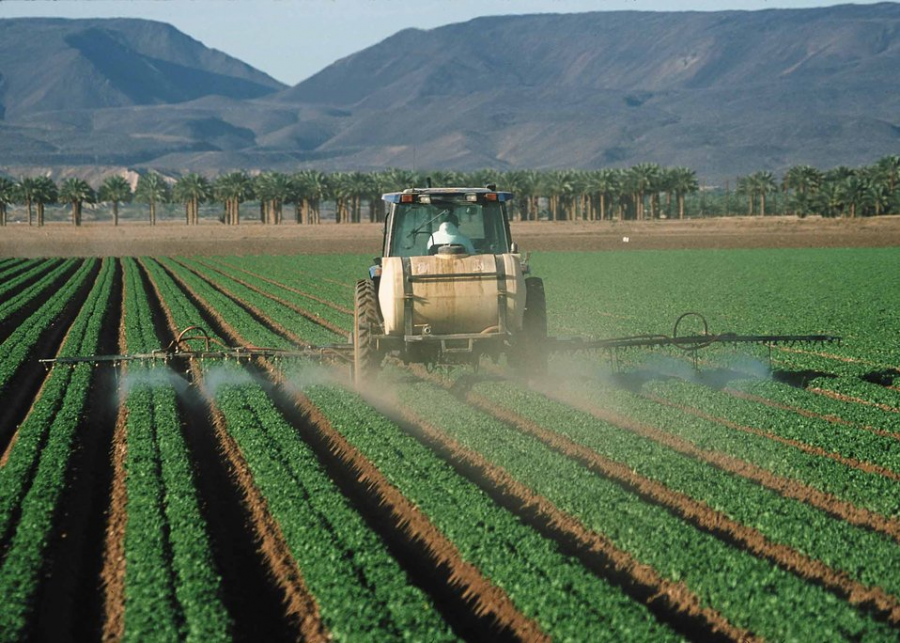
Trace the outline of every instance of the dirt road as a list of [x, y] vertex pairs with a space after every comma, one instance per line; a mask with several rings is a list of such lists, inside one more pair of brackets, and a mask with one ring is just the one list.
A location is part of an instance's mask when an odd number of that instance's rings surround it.
[[[107, 224], [90, 224], [77, 228], [59, 222], [39, 228], [15, 224], [0, 229], [0, 257], [77, 256], [205, 255], [326, 253], [380, 253], [382, 234], [381, 224], [367, 224], [303, 226], [285, 224], [275, 227], [252, 223], [230, 228], [212, 221], [190, 228], [180, 223], [166, 223], [152, 227], [144, 223], [128, 223], [115, 228]], [[782, 217], [756, 218], [742, 217], [680, 221], [628, 222], [577, 222], [565, 223], [531, 222], [512, 224], [513, 237], [524, 251], [578, 250], [694, 249], [844, 247], [873, 247], [900, 246], [900, 215], [852, 220]]]

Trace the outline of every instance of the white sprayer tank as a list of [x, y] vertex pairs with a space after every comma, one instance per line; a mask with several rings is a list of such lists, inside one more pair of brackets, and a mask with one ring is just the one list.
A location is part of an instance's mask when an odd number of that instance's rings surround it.
[[450, 255], [402, 257], [385, 257], [382, 261], [382, 270], [378, 298], [383, 317], [385, 334], [396, 336], [405, 334], [405, 317], [408, 309], [407, 300], [412, 301], [412, 335], [428, 334], [443, 335], [452, 334], [495, 333], [499, 331], [501, 306], [505, 306], [506, 330], [516, 332], [521, 331], [525, 300], [524, 278], [518, 256], [513, 254], [491, 255]]

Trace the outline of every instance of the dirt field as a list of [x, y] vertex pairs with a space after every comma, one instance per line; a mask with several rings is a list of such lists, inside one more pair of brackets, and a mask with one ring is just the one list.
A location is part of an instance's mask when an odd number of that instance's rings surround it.
[[[290, 224], [274, 227], [251, 223], [229, 228], [213, 222], [205, 222], [191, 229], [180, 223], [167, 223], [152, 227], [146, 224], [130, 223], [116, 227], [105, 224], [86, 225], [78, 229], [58, 222], [41, 228], [13, 225], [0, 229], [0, 257], [76, 256], [213, 255], [320, 253], [379, 253], [382, 239], [381, 224], [301, 226]], [[583, 222], [561, 223], [538, 222], [516, 223], [512, 225], [513, 236], [523, 251], [578, 250], [753, 248], [866, 247], [900, 246], [900, 215], [854, 220], [782, 217], [764, 219], [744, 217], [698, 220], [611, 223]]]

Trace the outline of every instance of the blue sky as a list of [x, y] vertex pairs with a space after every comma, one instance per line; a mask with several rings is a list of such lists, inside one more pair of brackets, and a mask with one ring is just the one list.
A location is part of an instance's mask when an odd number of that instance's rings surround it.
[[[603, 10], [643, 10], [648, 11], [801, 8], [851, 3], [824, 0], [416, 0], [0, 0], [0, 17], [49, 16], [75, 18], [98, 17], [137, 17], [167, 22], [208, 46], [226, 52], [292, 86], [339, 59], [376, 43], [404, 28], [413, 27], [428, 29], [481, 16], [538, 13], [570, 13]], [[873, 4], [879, 0], [857, 0], [852, 4]]]

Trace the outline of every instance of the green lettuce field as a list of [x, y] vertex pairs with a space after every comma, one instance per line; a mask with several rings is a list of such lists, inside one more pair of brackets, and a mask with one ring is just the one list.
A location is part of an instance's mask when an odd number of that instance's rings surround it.
[[345, 364], [296, 360], [188, 360], [43, 366], [38, 358], [92, 354], [142, 353], [167, 346], [178, 330], [198, 323], [223, 345], [283, 348], [346, 342], [353, 325], [354, 282], [365, 277], [370, 257], [350, 255], [0, 260], [0, 641], [53, 639], [154, 641], [283, 640], [897, 641], [900, 614], [900, 249], [535, 253], [530, 270], [545, 281], [550, 335], [562, 338], [669, 334], [680, 313], [702, 312], [712, 333], [839, 335], [840, 345], [709, 347], [696, 360], [676, 349], [621, 350], [614, 365], [603, 352], [554, 354], [546, 378], [528, 381], [501, 363], [433, 371], [388, 361], [378, 379], [358, 390], [350, 385]]

